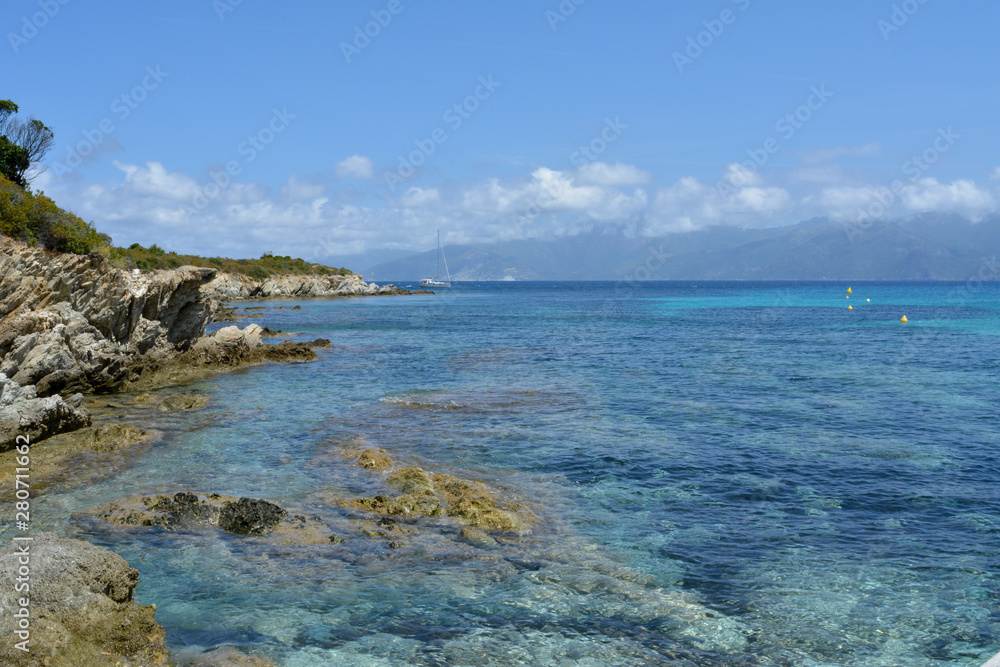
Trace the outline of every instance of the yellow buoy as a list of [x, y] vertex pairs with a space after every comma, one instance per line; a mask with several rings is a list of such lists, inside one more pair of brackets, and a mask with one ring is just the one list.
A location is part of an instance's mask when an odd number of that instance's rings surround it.
[[844, 298], [850, 299], [849, 298], [851, 297], [849, 295]]
[[853, 308], [850, 304], [848, 307], [848, 310], [852, 310]]
[[852, 293], [852, 290], [849, 286], [847, 289], [847, 293], [849, 294]]
[[870, 302], [870, 298], [865, 300], [867, 301], [865, 302]]
[[901, 317], [900, 322], [904, 323], [908, 322], [908, 320], [906, 316], [905, 315]]

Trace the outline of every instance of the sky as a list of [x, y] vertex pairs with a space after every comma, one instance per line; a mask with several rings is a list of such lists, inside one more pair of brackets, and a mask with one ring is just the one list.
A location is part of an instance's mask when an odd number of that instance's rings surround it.
[[0, 19], [0, 99], [10, 99], [55, 130], [56, 144], [31, 184], [113, 237], [116, 245], [153, 244], [180, 252], [245, 258], [268, 252], [361, 269], [386, 258], [433, 249], [438, 228], [445, 244], [533, 238], [549, 239], [596, 231], [646, 237], [674, 234], [714, 225], [776, 226], [824, 215], [851, 225], [867, 217], [895, 219], [930, 211], [960, 215], [978, 221], [995, 212], [1000, 201], [1000, 89], [995, 85], [1000, 4], [985, 0], [780, 0], [628, 1], [573, 0], [280, 2], [264, 0], [145, 0], [131, 3], [75, 0], [6, 0]]

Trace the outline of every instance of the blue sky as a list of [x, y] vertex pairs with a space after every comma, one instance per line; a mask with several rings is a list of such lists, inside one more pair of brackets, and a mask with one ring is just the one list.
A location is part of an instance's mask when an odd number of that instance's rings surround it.
[[147, 0], [135, 3], [7, 0], [2, 17], [1, 94], [55, 129], [57, 144], [33, 184], [123, 243], [154, 243], [183, 252], [251, 257], [269, 251], [360, 268], [389, 254], [427, 250], [439, 227], [447, 243], [571, 235], [597, 229], [632, 235], [662, 235], [713, 225], [768, 226], [824, 215], [849, 223], [864, 215], [897, 218], [931, 210], [980, 219], [995, 211], [1000, 198], [998, 93], [991, 68], [996, 61], [1000, 4], [969, 0], [793, 2], [722, 0], [690, 2], [510, 1], [501, 3], [405, 0], [285, 3], [242, 0]]

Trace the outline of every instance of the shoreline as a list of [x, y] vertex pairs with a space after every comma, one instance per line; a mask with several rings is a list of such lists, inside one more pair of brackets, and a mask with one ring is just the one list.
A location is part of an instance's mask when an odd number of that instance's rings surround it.
[[[156, 526], [198, 526], [217, 529], [274, 552], [277, 560], [287, 549], [315, 550], [317, 557], [330, 553], [350, 564], [363, 565], [373, 553], [405, 566], [406, 558], [479, 562], [502, 577], [518, 577], [524, 562], [540, 563], [565, 577], [567, 568], [584, 568], [577, 576], [601, 578], [606, 603], [631, 618], [627, 600], [647, 596], [654, 607], [709, 643], [722, 626], [732, 643], [745, 633], [736, 621], [720, 617], [683, 591], [656, 593], [561, 521], [556, 514], [507, 485], [481, 481], [481, 475], [417, 458], [414, 452], [395, 452], [362, 443], [332, 443], [318, 448], [323, 464], [337, 475], [362, 476], [361, 487], [349, 494], [336, 485], [314, 489], [302, 500], [281, 508], [270, 499], [229, 496], [227, 488], [169, 488], [150, 496], [144, 484], [136, 497], [123, 488], [118, 499], [69, 518], [85, 535], [125, 531], [135, 539]], [[32, 442], [35, 465], [34, 490], [42, 496], [105, 483], [142, 462], [164, 444], [160, 421], [194, 418], [220, 397], [189, 390], [190, 382], [275, 361], [300, 362], [316, 360], [316, 350], [333, 346], [329, 340], [267, 344], [260, 325], [225, 326], [207, 337], [204, 332], [220, 310], [220, 302], [206, 298], [204, 287], [215, 274], [178, 269], [145, 278], [113, 273], [97, 275], [98, 259], [77, 260], [89, 293], [66, 294], [68, 303], [50, 303], [61, 281], [68, 283], [81, 277], [62, 275], [54, 286], [36, 281], [27, 296], [35, 295], [43, 307], [13, 314], [32, 323], [45, 322], [37, 313], [55, 312], [63, 320], [13, 338], [50, 352], [53, 341], [70, 350], [112, 349], [131, 364], [131, 374], [118, 384], [71, 397], [70, 403], [86, 417], [86, 423]], [[166, 664], [166, 633], [153, 617], [155, 607], [138, 607], [129, 593], [113, 600], [115, 615], [139, 619], [144, 639], [128, 639], [142, 650], [131, 654], [109, 651], [107, 635], [91, 630], [61, 657], [105, 654], [125, 660], [141, 655], [143, 664]], [[103, 349], [94, 333], [101, 314], [114, 318], [116, 297], [138, 298], [137, 316], [123, 327], [125, 353], [105, 337]], [[111, 551], [41, 533], [42, 543], [54, 553], [71, 552], [85, 562], [113, 559], [136, 587], [140, 574]], [[340, 295], [281, 295], [278, 300], [392, 295], [380, 293]], [[157, 332], [150, 345], [129, 350], [137, 342], [134, 333]], [[89, 336], [79, 349], [66, 342], [74, 328]], [[322, 519], [311, 518], [305, 507], [322, 507]], [[99, 610], [89, 616], [97, 625], [109, 621]], [[170, 345], [169, 331], [188, 333]], [[242, 299], [238, 303], [259, 302], [271, 296]], [[0, 457], [11, 460], [17, 452], [8, 449]], [[94, 586], [90, 581], [73, 581], [71, 586]], [[108, 289], [124, 282], [127, 293]], [[95, 610], [110, 605], [97, 597]], [[162, 313], [165, 320], [145, 318]], [[594, 584], [580, 582], [581, 591]], [[155, 293], [156, 301], [141, 301]], [[181, 664], [198, 664], [183, 657]]]

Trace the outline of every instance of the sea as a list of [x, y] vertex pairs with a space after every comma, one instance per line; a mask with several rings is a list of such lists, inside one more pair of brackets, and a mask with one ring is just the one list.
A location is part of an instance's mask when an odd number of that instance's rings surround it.
[[[189, 655], [223, 644], [282, 665], [733, 665], [964, 667], [980, 665], [1000, 648], [1000, 284], [971, 282], [458, 282], [434, 295], [260, 301], [262, 317], [246, 320], [301, 340], [332, 340], [313, 362], [268, 364], [158, 391], [156, 395], [195, 391], [210, 396], [206, 408], [142, 419], [160, 435], [136, 455], [90, 461], [87, 485], [68, 474], [33, 500], [33, 526], [112, 548], [141, 572], [136, 601], [153, 605], [175, 656]], [[384, 474], [360, 469], [344, 451], [380, 447], [397, 463], [479, 482], [537, 516], [530, 529], [470, 544], [457, 521], [441, 516], [397, 517], [406, 530], [393, 542], [374, 531], [326, 545], [282, 544], [207, 528], [120, 527], [94, 520], [88, 510], [121, 498], [184, 491], [262, 498], [335, 527], [367, 519], [336, 500], [384, 493]], [[119, 397], [122, 418], [130, 420], [127, 397]]]

